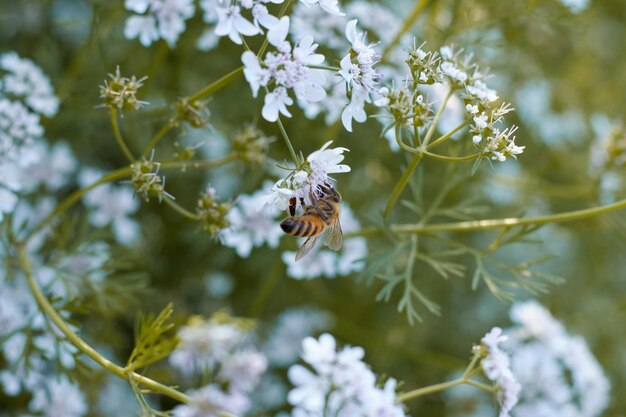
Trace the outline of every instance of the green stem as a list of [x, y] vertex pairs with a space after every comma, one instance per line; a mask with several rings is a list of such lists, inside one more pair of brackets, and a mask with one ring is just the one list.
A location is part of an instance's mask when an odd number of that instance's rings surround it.
[[[293, 0], [287, 0], [283, 5], [279, 13], [278, 17], [279, 21], [286, 13]], [[269, 44], [267, 37], [264, 37], [264, 40], [256, 56], [260, 59], [263, 54], [267, 48]], [[244, 43], [245, 45], [245, 41], [244, 39]]]
[[387, 56], [400, 41], [403, 35], [409, 31], [413, 26], [428, 4], [429, 4], [430, 0], [416, 0], [415, 4], [412, 10], [404, 21], [401, 27], [392, 40], [385, 48], [383, 51], [381, 59], [384, 62]]
[[425, 136], [422, 146], [423, 149], [429, 149], [428, 145], [430, 140], [436, 129], [439, 120], [444, 111], [448, 101], [453, 94], [453, 90], [451, 87], [450, 89], [444, 98], [437, 112], [434, 117], [432, 122]]
[[243, 68], [245, 67], [241, 66], [205, 87], [200, 90], [188, 98], [189, 104], [207, 97], [226, 86], [243, 74]]
[[465, 382], [468, 385], [484, 390], [488, 392], [494, 392], [495, 388], [492, 386], [469, 379]]
[[130, 150], [126, 144], [121, 134], [117, 118], [117, 113], [115, 109], [111, 109], [110, 114], [110, 118], [113, 131], [115, 138], [120, 148], [126, 157], [131, 163], [135, 161], [135, 159]]
[[425, 151], [423, 154], [434, 159], [442, 160], [452, 162], [461, 162], [471, 160], [473, 160], [482, 155], [481, 154], [480, 152], [460, 157], [442, 155], [438, 154], [432, 153]]
[[124, 167], [111, 172], [105, 175], [95, 182], [83, 188], [76, 190], [62, 201], [46, 218], [29, 232], [24, 239], [24, 242], [30, 239], [35, 234], [41, 230], [55, 218], [69, 208], [79, 201], [82, 196], [93, 189], [103, 184], [118, 180], [129, 176], [131, 172], [130, 167]]
[[452, 130], [439, 138], [426, 147], [426, 149], [430, 149], [436, 146], [450, 138], [452, 136], [471, 122], [471, 118], [469, 118]]
[[279, 127], [282, 136], [288, 148], [295, 165], [298, 166], [300, 162], [299, 163], [299, 159], [297, 156], [286, 131], [279, 116], [277, 120], [277, 123]]
[[[617, 202], [596, 207], [548, 215], [524, 218], [513, 218], [491, 219], [457, 222], [425, 225], [417, 224], [413, 224], [391, 225], [390, 230], [396, 233], [403, 233], [426, 234], [441, 232], [467, 232], [501, 228], [502, 227], [512, 227], [526, 225], [538, 225], [550, 223], [559, 223], [580, 220], [605, 214], [626, 208], [626, 199]], [[375, 228], [367, 228], [353, 233], [346, 233], [343, 238], [358, 236], [382, 235], [386, 233], [383, 230]]]
[[155, 149], [156, 146], [160, 140], [164, 137], [167, 132], [173, 128], [176, 124], [174, 120], [170, 120], [167, 124], [163, 125], [159, 131], [153, 136], [151, 140], [142, 153], [142, 157], [147, 157], [151, 150]]
[[458, 379], [425, 387], [413, 390], [405, 393], [399, 394], [396, 398], [396, 402], [405, 402], [412, 399], [422, 396], [446, 390], [465, 383], [466, 379], [460, 378]]
[[422, 154], [417, 152], [413, 157], [397, 184], [395, 186], [387, 202], [384, 212], [384, 217], [387, 221], [390, 218], [393, 208], [405, 187], [409, 181], [410, 177], [422, 159]]
[[25, 274], [28, 285], [39, 306], [43, 313], [47, 316], [75, 347], [88, 356], [101, 366], [110, 372], [123, 379], [132, 378], [132, 380], [156, 393], [160, 393], [183, 403], [190, 403], [190, 397], [183, 393], [137, 373], [128, 371], [124, 368], [114, 363], [103, 356], [76, 334], [67, 324], [50, 303], [39, 287], [34, 277], [25, 247], [22, 245], [17, 245], [17, 253], [21, 268]]
[[309, 65], [308, 68], [314, 69], [318, 69], [331, 71], [336, 72], [341, 70], [341, 68], [333, 66], [315, 65]]
[[197, 169], [203, 169], [212, 168], [220, 166], [225, 165], [238, 159], [236, 154], [232, 153], [233, 154], [228, 155], [223, 158], [215, 160], [206, 160], [196, 161], [192, 160], [186, 161], [175, 161], [165, 162], [161, 164], [160, 169], [179, 169], [184, 170], [188, 168]]
[[165, 197], [163, 201], [177, 212], [183, 216], [191, 220], [196, 221], [198, 220], [198, 216], [192, 212], [186, 209], [180, 205], [170, 198], [166, 197]]
[[395, 129], [395, 136], [397, 144], [399, 145], [401, 149], [405, 150], [407, 152], [414, 154], [420, 151], [420, 148], [415, 148], [408, 145], [403, 142], [402, 137], [402, 130], [400, 125], [396, 124]]

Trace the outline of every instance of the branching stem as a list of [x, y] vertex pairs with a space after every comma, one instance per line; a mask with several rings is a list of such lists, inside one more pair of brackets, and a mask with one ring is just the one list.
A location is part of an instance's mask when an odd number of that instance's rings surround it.
[[124, 154], [128, 161], [132, 163], [135, 159], [123, 138], [119, 126], [117, 116], [117, 111], [114, 109], [110, 109], [110, 119], [114, 135], [119, 147]]

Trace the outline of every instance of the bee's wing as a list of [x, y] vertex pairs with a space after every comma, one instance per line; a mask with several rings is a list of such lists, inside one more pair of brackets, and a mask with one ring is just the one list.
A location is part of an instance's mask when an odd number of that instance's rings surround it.
[[297, 261], [301, 259], [310, 252], [312, 248], [316, 245], [317, 241], [318, 241], [319, 235], [315, 236], [312, 236], [308, 238], [307, 239], [299, 249], [296, 255], [295, 261], [298, 262]]
[[324, 243], [328, 248], [332, 250], [337, 251], [341, 248], [343, 239], [343, 234], [339, 220], [337, 216], [337, 220], [330, 225], [325, 235]]

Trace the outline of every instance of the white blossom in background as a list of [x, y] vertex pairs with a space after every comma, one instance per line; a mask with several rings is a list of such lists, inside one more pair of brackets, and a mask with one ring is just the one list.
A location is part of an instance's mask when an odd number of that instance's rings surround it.
[[295, 308], [286, 310], [279, 315], [271, 329], [269, 336], [262, 349], [273, 366], [284, 367], [292, 364], [296, 362], [301, 352], [301, 343], [304, 338], [324, 330], [328, 330], [332, 324], [332, 317], [330, 313], [309, 307]]
[[68, 184], [70, 177], [77, 168], [78, 164], [69, 145], [65, 142], [58, 142], [51, 146], [42, 141], [37, 141], [32, 148], [32, 151], [35, 155], [36, 161], [22, 169], [22, 188], [27, 192], [33, 192], [38, 186], [43, 186], [50, 191], [55, 191]]
[[375, 44], [366, 44], [366, 34], [358, 32], [356, 27], [357, 23], [356, 19], [348, 22], [346, 26], [346, 38], [350, 42], [351, 46], [349, 53], [342, 58], [340, 65], [341, 69], [339, 73], [345, 82], [347, 87], [350, 92], [350, 102], [345, 108], [342, 114], [342, 122], [346, 130], [352, 132], [352, 120], [362, 123], [366, 120], [367, 116], [364, 109], [365, 103], [371, 103], [370, 95], [375, 93], [379, 90], [377, 86], [381, 78], [380, 74], [374, 69], [374, 65], [380, 61], [380, 56], [374, 49]]
[[171, 48], [175, 45], [179, 37], [186, 28], [186, 21], [193, 16], [195, 12], [195, 8], [193, 0], [125, 0], [125, 9], [137, 13], [127, 18], [124, 29], [124, 36], [128, 39], [133, 39], [138, 38], [141, 44], [146, 47], [150, 46], [152, 43], [160, 39], [164, 39]]
[[38, 66], [28, 59], [19, 57], [17, 53], [13, 52], [10, 52], [0, 55], [0, 97], [6, 97], [13, 100], [18, 99], [20, 100], [33, 111], [47, 117], [52, 117], [57, 113], [59, 105], [59, 101], [55, 94], [49, 79]]
[[259, 89], [272, 87], [264, 97], [264, 105], [262, 111], [263, 118], [271, 122], [276, 122], [280, 114], [290, 118], [292, 116], [287, 107], [293, 104], [293, 100], [289, 95], [289, 90], [293, 91], [298, 100], [304, 103], [321, 101], [326, 95], [323, 85], [326, 79], [323, 70], [309, 68], [310, 65], [319, 65], [325, 60], [323, 55], [315, 53], [318, 45], [314, 43], [313, 38], [309, 36], [303, 38], [293, 46], [287, 41], [290, 23], [289, 17], [284, 17], [275, 26], [268, 31], [267, 40], [278, 50], [274, 52], [268, 52], [260, 62], [253, 52], [247, 51], [242, 54], [242, 61], [244, 65], [244, 76], [250, 85], [254, 98], [258, 95]]
[[71, 382], [64, 376], [55, 376], [49, 378], [49, 380], [33, 393], [33, 397], [28, 405], [31, 412], [40, 412], [49, 417], [82, 417], [88, 412], [88, 405], [85, 396], [79, 388]]
[[332, 141], [328, 141], [319, 150], [315, 151], [309, 155], [303, 165], [293, 170], [287, 177], [276, 182], [272, 188], [272, 193], [269, 197], [269, 203], [275, 206], [280, 210], [286, 210], [289, 206], [291, 198], [296, 198], [300, 206], [300, 199], [304, 200], [305, 204], [312, 204], [310, 194], [317, 195], [319, 192], [317, 187], [327, 184], [332, 184], [333, 179], [328, 174], [350, 172], [351, 168], [347, 165], [341, 163], [344, 158], [343, 152], [350, 151], [345, 147], [330, 148]]
[[487, 378], [493, 382], [496, 387], [496, 397], [500, 406], [500, 412], [499, 417], [508, 417], [511, 411], [518, 401], [520, 391], [522, 387], [517, 381], [511, 370], [509, 355], [502, 350], [500, 345], [507, 340], [507, 336], [503, 335], [502, 328], [495, 327], [481, 339], [481, 349], [487, 350], [485, 356], [481, 361], [481, 366]]
[[402, 404], [396, 403], [396, 382], [392, 377], [380, 388], [376, 383], [377, 377], [363, 361], [364, 351], [361, 347], [345, 347], [337, 349], [335, 338], [329, 334], [323, 334], [317, 339], [308, 336], [302, 343], [302, 359], [309, 367], [294, 365], [289, 368], [288, 376], [294, 387], [288, 394], [288, 402], [293, 406], [292, 417], [306, 415], [317, 416], [330, 415], [338, 417], [359, 416], [376, 416], [399, 417], [405, 416]]
[[[296, 253], [291, 251], [284, 252], [281, 256], [283, 261], [287, 266], [287, 274], [294, 279], [311, 279], [320, 277], [333, 278], [339, 276], [345, 276], [355, 272], [362, 271], [365, 266], [364, 258], [366, 258], [368, 253], [367, 240], [362, 237], [353, 237], [344, 239], [342, 247], [339, 251], [331, 251], [320, 245], [305, 257], [297, 262], [295, 260]], [[349, 207], [345, 202], [341, 204], [340, 221], [344, 233], [348, 233], [360, 230], [360, 224]]]
[[230, 226], [222, 231], [220, 237], [224, 245], [235, 249], [240, 257], [247, 258], [254, 247], [259, 247], [266, 243], [271, 248], [276, 248], [283, 234], [279, 222], [275, 218], [281, 213], [275, 207], [264, 204], [267, 199], [267, 194], [271, 193], [272, 183], [267, 181], [261, 189], [250, 195], [242, 195], [237, 198], [235, 205], [230, 211], [227, 216]]
[[[131, 216], [139, 210], [140, 203], [137, 197], [135, 198], [133, 189], [125, 185], [116, 185], [108, 183], [99, 186], [88, 192], [82, 197], [82, 201], [89, 210], [89, 214], [88, 218], [91, 225], [95, 227], [103, 227], [110, 225], [117, 241], [124, 244], [131, 244], [139, 237], [140, 231], [140, 226]], [[83, 187], [87, 186], [95, 182], [102, 177], [102, 172], [94, 168], [83, 168], [79, 175], [78, 182]]]
[[264, 355], [248, 343], [248, 331], [236, 323], [217, 318], [207, 321], [193, 317], [188, 325], [183, 327], [179, 332], [180, 343], [176, 350], [169, 357], [170, 364], [187, 376], [210, 376], [211, 383], [198, 389], [187, 392], [192, 402], [174, 408], [173, 413], [174, 417], [194, 417], [219, 416], [224, 412], [240, 415], [245, 414], [251, 406], [250, 397], [268, 366], [268, 360]]
[[511, 414], [515, 417], [545, 417], [559, 415], [575, 417], [599, 417], [609, 404], [610, 385], [600, 365], [589, 349], [588, 345], [582, 337], [569, 334], [562, 324], [552, 317], [549, 311], [535, 301], [514, 303], [509, 314], [515, 326], [507, 330], [509, 339], [504, 346], [511, 354], [511, 367], [516, 379], [522, 384], [519, 403]]
[[211, 272], [204, 280], [204, 287], [208, 295], [213, 298], [218, 299], [224, 299], [228, 297], [232, 292], [235, 286], [234, 278], [229, 274], [222, 272]]

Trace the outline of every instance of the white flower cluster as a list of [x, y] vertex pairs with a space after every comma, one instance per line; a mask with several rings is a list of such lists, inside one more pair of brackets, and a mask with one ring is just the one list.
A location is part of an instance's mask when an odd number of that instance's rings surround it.
[[[278, 18], [269, 13], [267, 4], [282, 4], [285, 0], [238, 0], [234, 1], [220, 0], [200, 0], [199, 4], [203, 14], [203, 21], [212, 27], [203, 32], [197, 42], [198, 48], [206, 51], [216, 47], [220, 37], [228, 36], [234, 43], [239, 45], [243, 43], [242, 36], [253, 36], [265, 33], [262, 29], [270, 29], [278, 23]], [[126, 20], [124, 35], [127, 39], [139, 38], [140, 43], [147, 47], [157, 40], [162, 39], [166, 41], [170, 47], [174, 47], [180, 36], [186, 30], [186, 21], [195, 15], [195, 6], [193, 0], [125, 0], [125, 9], [135, 13]], [[326, 12], [338, 15], [342, 14], [338, 7], [338, 0], [301, 0], [305, 5], [310, 6], [317, 4]], [[244, 10], [249, 13], [252, 21], [243, 15]]]
[[275, 207], [264, 205], [271, 190], [273, 183], [267, 181], [261, 189], [250, 195], [241, 195], [237, 198], [235, 206], [228, 212], [227, 219], [231, 225], [220, 233], [222, 244], [235, 249], [240, 257], [247, 258], [254, 247], [259, 247], [265, 243], [272, 248], [277, 248], [283, 233], [276, 218], [279, 212]]
[[[0, 371], [0, 388], [7, 396], [12, 397], [28, 392], [32, 397], [27, 407], [32, 413], [43, 412], [47, 415], [56, 416], [81, 417], [87, 413], [88, 409], [85, 396], [77, 386], [70, 382], [64, 374], [59, 375], [60, 370], [68, 371], [75, 368], [75, 357], [77, 349], [72, 345], [57, 331], [52, 332], [49, 324], [40, 311], [22, 276], [10, 281], [4, 275], [0, 275], [0, 339], [2, 343], [2, 356], [5, 362], [4, 369]], [[58, 278], [51, 269], [36, 268], [34, 272], [40, 279], [42, 286], [56, 298], [65, 291], [59, 291]]]
[[333, 180], [328, 174], [350, 172], [351, 168], [347, 165], [339, 163], [344, 159], [343, 153], [350, 150], [344, 147], [334, 148], [329, 148], [332, 141], [328, 141], [319, 150], [315, 151], [308, 156], [304, 164], [292, 170], [287, 177], [276, 182], [272, 188], [272, 196], [269, 202], [280, 210], [286, 210], [289, 206], [293, 198], [299, 206], [302, 200], [308, 205], [312, 204], [310, 196], [319, 192], [319, 186], [326, 184], [330, 184]]
[[262, 111], [263, 118], [274, 123], [281, 114], [292, 117], [286, 106], [293, 104], [293, 100], [289, 95], [289, 90], [292, 90], [300, 102], [306, 103], [320, 101], [326, 96], [324, 88], [325, 77], [322, 70], [312, 69], [308, 66], [321, 64], [324, 60], [324, 56], [316, 53], [317, 45], [310, 36], [305, 37], [293, 47], [286, 39], [289, 31], [290, 22], [289, 17], [284, 17], [273, 28], [268, 31], [267, 38], [270, 44], [276, 48], [277, 52], [268, 52], [261, 62], [252, 51], [243, 52], [242, 59], [245, 67], [244, 74], [256, 98], [260, 87], [266, 88], [270, 87], [274, 88], [266, 94]]
[[340, 62], [341, 69], [339, 73], [343, 78], [350, 93], [350, 102], [343, 111], [341, 116], [343, 125], [348, 131], [352, 132], [352, 120], [362, 123], [366, 120], [367, 116], [364, 109], [365, 103], [371, 103], [370, 95], [377, 91], [377, 86], [382, 76], [375, 71], [374, 66], [380, 60], [380, 56], [373, 48], [374, 44], [366, 44], [366, 33], [359, 33], [356, 28], [357, 20], [355, 19], [348, 22], [346, 26], [346, 37], [351, 45], [351, 49]]
[[5, 97], [14, 100], [20, 100], [29, 108], [34, 112], [47, 117], [52, 117], [57, 113], [59, 105], [59, 100], [55, 95], [51, 84], [48, 78], [38, 66], [34, 64], [31, 60], [22, 58], [16, 52], [9, 52], [0, 56], [0, 97]]
[[337, 417], [360, 416], [372, 416], [405, 417], [402, 405], [396, 403], [396, 381], [390, 377], [382, 388], [376, 385], [376, 376], [362, 360], [364, 356], [364, 350], [359, 347], [347, 347], [337, 350], [336, 341], [331, 334], [322, 334], [318, 340], [308, 337], [302, 343], [303, 351], [302, 358], [308, 366], [294, 365], [289, 368], [288, 377], [295, 387], [288, 393], [288, 402], [294, 407], [291, 415], [295, 417], [331, 415]]
[[124, 36], [128, 39], [139, 38], [140, 43], [144, 46], [149, 46], [154, 42], [160, 39], [164, 39], [170, 47], [174, 46], [182, 32], [184, 32], [186, 26], [185, 22], [195, 14], [195, 8], [193, 0], [125, 0], [125, 8], [130, 11], [137, 13], [127, 18], [124, 30]]
[[[40, 167], [58, 161], [46, 158], [43, 149], [48, 147], [43, 142], [44, 131], [40, 120], [41, 116], [51, 117], [56, 114], [59, 104], [49, 80], [40, 69], [32, 61], [19, 57], [14, 51], [0, 55], [0, 222], [5, 214], [13, 211], [18, 201], [18, 192], [31, 192], [43, 181], [49, 187], [65, 185], [55, 181], [50, 182], [37, 175]], [[68, 165], [63, 172], [68, 174], [73, 168], [71, 154], [67, 153], [65, 158]], [[58, 174], [54, 179], [59, 179]]]
[[[283, 252], [282, 257], [283, 262], [287, 265], [287, 274], [291, 277], [297, 279], [311, 279], [320, 277], [333, 278], [339, 276], [346, 276], [352, 273], [362, 271], [365, 266], [364, 260], [367, 256], [368, 252], [367, 240], [362, 237], [352, 237], [344, 240], [342, 247], [340, 251], [333, 251], [324, 249], [320, 249], [311, 253], [296, 263], [295, 258], [296, 253], [291, 251]], [[340, 223], [344, 232], [348, 233], [360, 230], [360, 224], [347, 204], [343, 203], [341, 207], [340, 218]]]
[[512, 413], [514, 417], [545, 417], [552, 416], [583, 417], [596, 417], [601, 415], [608, 405], [610, 385], [600, 365], [591, 352], [583, 337], [570, 335], [560, 322], [554, 319], [548, 310], [535, 301], [529, 301], [514, 304], [510, 312], [511, 320], [517, 325], [508, 330], [509, 340], [504, 347], [511, 352], [511, 362], [512, 370], [516, 378], [523, 386], [518, 404]]
[[495, 327], [481, 339], [481, 346], [476, 348], [486, 351], [485, 357], [481, 361], [482, 368], [487, 378], [494, 382], [497, 390], [496, 397], [501, 407], [499, 417], [508, 417], [511, 410], [517, 403], [521, 386], [514, 377], [510, 367], [510, 362], [509, 355], [500, 349], [500, 344], [507, 340], [507, 336], [504, 336], [501, 328]]
[[262, 375], [266, 371], [268, 364], [266, 357], [246, 342], [248, 332], [239, 323], [218, 317], [208, 321], [193, 317], [190, 323], [179, 331], [180, 345], [169, 357], [170, 364], [187, 376], [210, 375], [210, 384], [188, 392], [192, 400], [189, 404], [176, 406], [173, 411], [174, 417], [196, 417], [220, 416], [222, 412], [243, 415], [250, 407], [250, 395], [258, 384]]
[[[126, 244], [133, 243], [139, 237], [140, 229], [139, 224], [133, 219], [130, 216], [137, 212], [139, 208], [139, 201], [134, 198], [134, 191], [132, 187], [126, 186], [116, 186], [110, 183], [100, 185], [100, 186], [83, 195], [82, 199], [83, 203], [89, 210], [89, 214], [88, 219], [90, 224], [95, 227], [100, 228], [110, 225], [116, 239], [119, 243]], [[104, 173], [95, 168], [83, 168], [79, 175], [78, 182], [81, 187], [85, 187], [91, 185], [102, 177]]]

